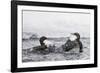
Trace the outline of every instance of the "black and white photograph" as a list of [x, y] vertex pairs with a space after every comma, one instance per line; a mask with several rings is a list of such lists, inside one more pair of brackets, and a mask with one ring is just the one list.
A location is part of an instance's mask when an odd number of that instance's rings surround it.
[[[13, 71], [16, 69], [13, 69], [14, 67], [13, 66], [14, 64], [17, 68], [16, 72], [21, 70], [26, 71], [48, 70], [63, 69], [79, 68], [90, 67], [96, 67], [97, 65], [97, 58], [96, 51], [97, 53], [96, 40], [96, 25], [97, 27], [96, 20], [96, 6], [88, 5], [83, 5], [67, 4], [53, 3], [33, 2], [27, 2], [21, 1], [23, 2], [17, 1], [19, 2], [14, 1], [12, 4], [12, 27], [13, 32], [12, 37], [12, 46], [14, 49], [12, 47], [12, 70]], [[14, 27], [13, 25], [14, 23], [15, 25]], [[16, 49], [15, 49], [16, 47], [18, 48]]]
[[22, 29], [23, 27], [22, 38], [22, 62], [30, 62], [47, 61], [59, 61], [66, 60], [64, 61], [73, 60], [86, 60], [90, 58], [90, 27], [91, 17], [90, 13], [80, 12], [65, 12], [45, 11], [23, 10], [22, 12], [23, 20], [23, 24]]

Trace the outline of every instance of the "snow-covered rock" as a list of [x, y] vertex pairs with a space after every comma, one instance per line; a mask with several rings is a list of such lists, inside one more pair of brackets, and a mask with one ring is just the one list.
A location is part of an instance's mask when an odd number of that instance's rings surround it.
[[25, 40], [31, 39], [38, 38], [38, 35], [34, 33], [24, 32], [23, 33], [22, 39], [23, 38]]

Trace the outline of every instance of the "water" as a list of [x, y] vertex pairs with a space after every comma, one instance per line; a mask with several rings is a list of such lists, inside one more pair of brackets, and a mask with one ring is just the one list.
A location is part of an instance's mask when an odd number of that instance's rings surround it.
[[79, 53], [79, 48], [75, 48], [67, 52], [63, 52], [61, 46], [61, 45], [65, 43], [67, 39], [65, 38], [50, 38], [49, 40], [53, 42], [55, 44], [56, 48], [55, 52], [47, 53], [48, 54], [36, 53], [27, 53], [29, 48], [30, 48], [40, 45], [39, 40], [40, 39], [33, 39], [23, 40], [23, 43], [22, 47], [23, 45], [22, 52], [23, 52], [22, 55], [22, 62], [32, 62], [47, 61], [56, 61], [67, 60], [65, 61], [70, 60], [86, 60], [90, 58], [90, 39], [89, 38], [85, 38], [81, 39], [81, 40], [83, 44], [83, 52], [81, 53]]

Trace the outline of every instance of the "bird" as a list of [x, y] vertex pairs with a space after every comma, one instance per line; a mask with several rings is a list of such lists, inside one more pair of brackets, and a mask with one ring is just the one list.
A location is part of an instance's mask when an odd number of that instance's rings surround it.
[[62, 45], [62, 47], [64, 50], [65, 51], [69, 51], [77, 46], [79, 46], [79, 52], [83, 52], [83, 45], [81, 41], [80, 40], [80, 34], [77, 32], [73, 33], [71, 33], [69, 37], [68, 38], [68, 39], [64, 45]]

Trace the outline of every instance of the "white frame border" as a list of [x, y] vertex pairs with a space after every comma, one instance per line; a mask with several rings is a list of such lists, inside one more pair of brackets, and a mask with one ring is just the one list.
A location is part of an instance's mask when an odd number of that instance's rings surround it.
[[[49, 66], [53, 66], [68, 65], [73, 65], [88, 64], [94, 64], [94, 10], [92, 9], [84, 9], [70, 8], [65, 8], [51, 7], [47, 7], [33, 6], [28, 6], [18, 5], [18, 10], [17, 14], [18, 20], [17, 18], [18, 22], [18, 25], [17, 23], [18, 27], [17, 32], [18, 30], [17, 35], [18, 33], [17, 40], [18, 47], [17, 54], [17, 60], [18, 68], [33, 67], [38, 67]], [[90, 48], [91, 48], [90, 53], [90, 59], [88, 60], [77, 60], [71, 61], [73, 60], [69, 61], [55, 61], [57, 62], [53, 61], [49, 61], [44, 63], [45, 62], [32, 62], [22, 63], [22, 44], [21, 46], [22, 42], [22, 14], [21, 16], [22, 12], [21, 12], [23, 9], [28, 10], [42, 10], [57, 11], [63, 11], [67, 12], [65, 11], [78, 12], [76, 11], [81, 12], [87, 12], [91, 13], [91, 23], [90, 30], [92, 33], [90, 35], [90, 40], [91, 38], [90, 43], [91, 41]]]

